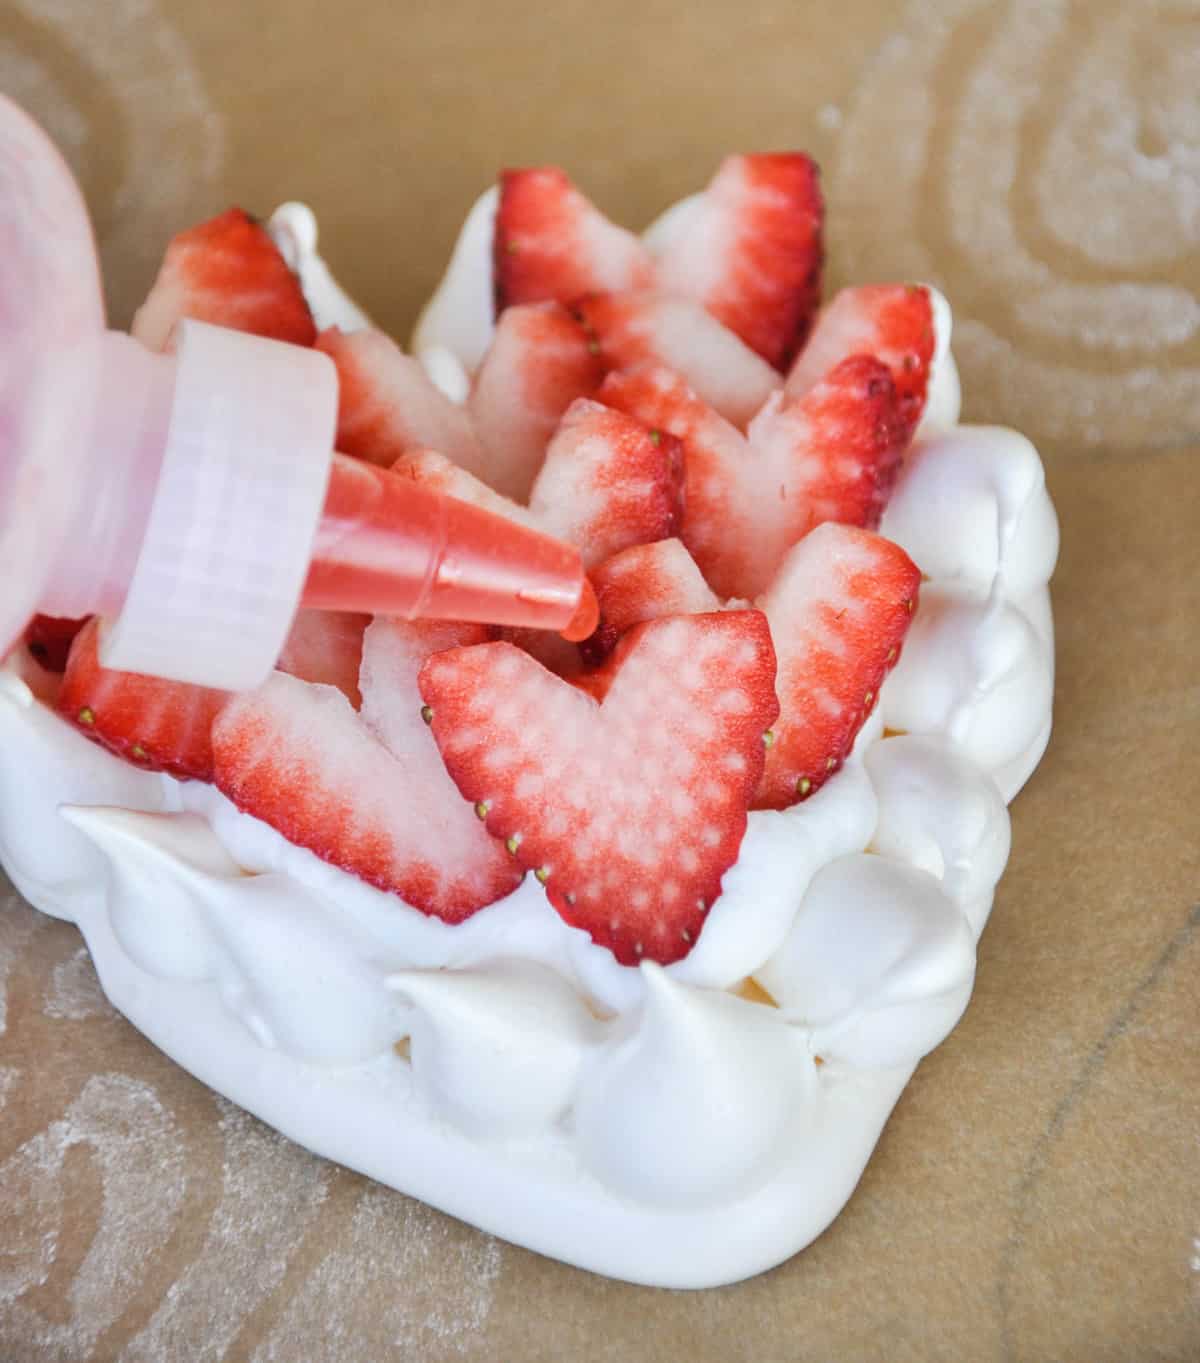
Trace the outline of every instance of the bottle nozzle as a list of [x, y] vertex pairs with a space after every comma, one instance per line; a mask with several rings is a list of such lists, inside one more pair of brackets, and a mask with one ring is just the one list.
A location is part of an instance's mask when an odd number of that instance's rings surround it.
[[565, 628], [558, 631], [567, 642], [579, 643], [587, 639], [597, 630], [600, 619], [599, 603], [590, 580], [584, 577], [578, 605], [576, 612]]
[[419, 486], [405, 476], [335, 454], [324, 513], [316, 537], [302, 604], [319, 608], [354, 609], [407, 618], [426, 617], [565, 631], [589, 614], [587, 598], [590, 593], [578, 549], [469, 504]]

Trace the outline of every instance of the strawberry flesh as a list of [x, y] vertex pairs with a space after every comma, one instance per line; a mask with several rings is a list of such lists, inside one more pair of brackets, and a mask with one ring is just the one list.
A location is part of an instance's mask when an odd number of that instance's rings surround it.
[[400, 459], [395, 470], [427, 487], [458, 498], [580, 547], [585, 568], [631, 545], [668, 537], [678, 526], [682, 493], [683, 463], [679, 442], [599, 403], [578, 398], [565, 413], [547, 449], [546, 460], [534, 484], [528, 508], [512, 502], [436, 453], [425, 451]]
[[462, 635], [444, 634], [431, 640], [410, 637], [393, 649], [385, 639], [379, 651], [387, 657], [364, 663], [364, 715], [358, 716], [340, 691], [277, 673], [260, 689], [234, 698], [213, 727], [216, 784], [241, 810], [267, 822], [291, 842], [380, 889], [396, 894], [420, 911], [454, 924], [514, 889], [521, 879], [520, 869], [490, 837], [451, 784], [420, 717], [420, 701], [414, 683], [415, 669], [433, 647]]
[[767, 616], [778, 654], [777, 686], [780, 708], [754, 808], [783, 809], [812, 794], [841, 767], [857, 735], [876, 704], [882, 682], [896, 662], [915, 610], [921, 573], [901, 548], [869, 530], [826, 523], [814, 530], [791, 551], [759, 604]]
[[361, 704], [359, 682], [364, 633], [371, 620], [370, 615], [302, 608], [297, 613], [277, 664], [278, 669], [303, 680], [338, 687], [357, 710]]
[[439, 391], [417, 360], [403, 353], [388, 336], [372, 328], [345, 334], [334, 326], [321, 333], [315, 344], [332, 359], [338, 372], [339, 388], [337, 447], [340, 452], [388, 468], [405, 453], [428, 446], [478, 475], [484, 471], [487, 461], [468, 414]]
[[[841, 362], [799, 399], [777, 398], [761, 412], [747, 433], [764, 504], [752, 512], [758, 531], [757, 545], [772, 574], [787, 549], [815, 526], [828, 521], [876, 528], [894, 483], [907, 441], [907, 429], [899, 414], [894, 386], [886, 366], [868, 355], [856, 355]], [[746, 589], [765, 584], [763, 578], [743, 585]]]
[[671, 538], [626, 549], [597, 566], [590, 574], [602, 617], [595, 633], [579, 647], [586, 660], [598, 662], [608, 655], [627, 631], [641, 622], [666, 616], [710, 613], [719, 609], [721, 604], [704, 579], [693, 558], [679, 539]]
[[[545, 457], [547, 445], [563, 414], [576, 398], [593, 395], [603, 376], [603, 365], [580, 324], [560, 304], [550, 302], [509, 307], [500, 316], [492, 343], [482, 361], [467, 406], [488, 457], [481, 475], [492, 488], [515, 501], [526, 502]], [[434, 439], [423, 443], [450, 455]]]
[[580, 546], [586, 568], [631, 545], [651, 542], [675, 534], [681, 518], [684, 466], [681, 444], [666, 432], [653, 432], [638, 421], [594, 401], [580, 398], [567, 410], [549, 446], [546, 461], [531, 494], [530, 507], [547, 533]]
[[240, 208], [232, 208], [221, 215], [177, 235], [169, 245], [152, 290], [133, 320], [132, 334], [154, 351], [164, 350], [175, 324], [183, 317], [304, 346], [313, 344], [317, 331], [299, 282], [263, 226]]
[[777, 716], [774, 652], [765, 618], [754, 610], [653, 620], [630, 631], [612, 658], [617, 673], [602, 703], [553, 675], [511, 644], [493, 643], [436, 654], [422, 669], [418, 685], [430, 709], [433, 734], [451, 777], [521, 864], [535, 871], [556, 911], [627, 965], [649, 958], [666, 964], [688, 954], [720, 889], [722, 875], [736, 859], [746, 825], [746, 808], [764, 767], [763, 734]]
[[103, 668], [98, 659], [100, 620], [93, 617], [80, 632], [72, 645], [57, 704], [60, 713], [90, 738], [124, 759], [147, 769], [165, 771], [181, 779], [213, 780], [212, 724], [229, 699], [229, 692]]
[[686, 227], [659, 264], [658, 283], [663, 290], [695, 299], [773, 367], [785, 369], [806, 337], [819, 302], [823, 259], [822, 230], [824, 212], [817, 165], [803, 153], [735, 155], [726, 158], [695, 208]]
[[906, 444], [923, 413], [936, 340], [933, 307], [928, 287], [904, 284], [885, 284], [842, 289], [821, 313], [810, 337], [787, 377], [786, 391], [789, 396], [804, 395], [841, 361], [854, 354], [870, 354], [889, 368], [896, 391]]
[[695, 301], [646, 293], [592, 295], [576, 303], [576, 312], [596, 344], [607, 369], [632, 370], [652, 363], [676, 370], [706, 403], [737, 427], [743, 428], [781, 384], [778, 373]]
[[526, 628], [502, 627], [495, 632], [495, 638], [512, 644], [526, 652], [550, 672], [568, 681], [577, 682], [583, 673], [584, 664], [579, 645], [569, 643], [560, 636], [551, 632]]
[[751, 424], [745, 439], [669, 370], [649, 369], [626, 375], [610, 375], [599, 392], [599, 399], [633, 415], [653, 429], [663, 429], [682, 439], [686, 469], [683, 524], [680, 536], [715, 591], [725, 598], [750, 599], [766, 589], [788, 549], [816, 525], [828, 520], [876, 526], [897, 471], [906, 438], [897, 410], [893, 384], [886, 366], [868, 356], [854, 356], [840, 363], [811, 390], [798, 398], [773, 397]]
[[653, 278], [653, 262], [639, 238], [607, 220], [557, 167], [506, 170], [500, 177], [500, 193], [493, 239], [493, 280], [497, 316], [509, 305], [553, 300], [567, 305], [585, 293], [646, 287]]
[[609, 375], [598, 394], [598, 399], [634, 417], [651, 429], [663, 431], [681, 440], [684, 453], [683, 517], [679, 536], [714, 590], [723, 597], [738, 597], [746, 575], [746, 559], [754, 550], [750, 542], [752, 521], [746, 508], [752, 507], [756, 473], [744, 435], [701, 399], [675, 371], [659, 366]]

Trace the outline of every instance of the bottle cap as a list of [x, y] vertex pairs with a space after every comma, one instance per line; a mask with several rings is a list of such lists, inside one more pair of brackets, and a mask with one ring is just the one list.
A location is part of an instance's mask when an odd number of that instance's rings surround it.
[[337, 383], [335, 367], [325, 354], [187, 320], [176, 326], [173, 344], [177, 367], [161, 468], [141, 545], [120, 613], [103, 640], [100, 657], [105, 666], [239, 690], [257, 686], [270, 672], [282, 651], [303, 587], [326, 493], [337, 418]]

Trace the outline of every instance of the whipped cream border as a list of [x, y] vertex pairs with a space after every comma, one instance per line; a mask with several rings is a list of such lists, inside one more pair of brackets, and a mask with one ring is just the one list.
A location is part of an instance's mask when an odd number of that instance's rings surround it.
[[[822, 1231], [848, 1198], [916, 1061], [948, 1034], [970, 998], [975, 951], [1010, 844], [1006, 804], [1035, 767], [1049, 735], [1054, 653], [1048, 583], [1057, 550], [1057, 528], [1034, 447], [1011, 432], [957, 426], [957, 377], [936, 386], [939, 429], [922, 429], [882, 525], [930, 575], [909, 641], [849, 762], [813, 799], [787, 812], [753, 812], [742, 850], [694, 952], [672, 967], [625, 968], [555, 915], [536, 880], [453, 929], [325, 864], [234, 808], [214, 789], [132, 769], [83, 738], [34, 697], [15, 660], [0, 675], [0, 857], [28, 900], [81, 926], [109, 999], [148, 1037], [197, 1077], [302, 1144], [508, 1239], [609, 1276], [666, 1286], [697, 1287], [742, 1279], [790, 1256]], [[435, 325], [440, 299], [470, 296], [450, 277], [422, 321], [426, 366], [468, 372], [470, 355]], [[314, 311], [340, 307], [340, 291], [315, 254], [315, 222], [293, 232], [300, 277], [331, 284]], [[478, 278], [479, 221], [490, 227], [484, 198], [469, 218], [448, 275]], [[948, 310], [939, 302], [939, 373], [952, 375]], [[776, 1008], [734, 991], [747, 979], [771, 991]]]

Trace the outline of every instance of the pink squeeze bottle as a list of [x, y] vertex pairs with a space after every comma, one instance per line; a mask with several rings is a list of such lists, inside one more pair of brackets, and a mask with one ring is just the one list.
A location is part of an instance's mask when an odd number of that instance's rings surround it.
[[72, 175], [49, 139], [16, 105], [0, 95], [0, 657], [7, 653], [35, 613], [66, 617], [102, 614], [113, 622], [101, 641], [101, 662], [109, 667], [233, 690], [256, 687], [274, 667], [298, 606], [533, 627], [583, 639], [596, 626], [596, 605], [576, 548], [336, 453], [337, 377], [331, 360], [319, 352], [187, 320], [178, 324], [169, 354], [153, 354], [124, 333], [106, 330], [96, 254], [84, 203]]

